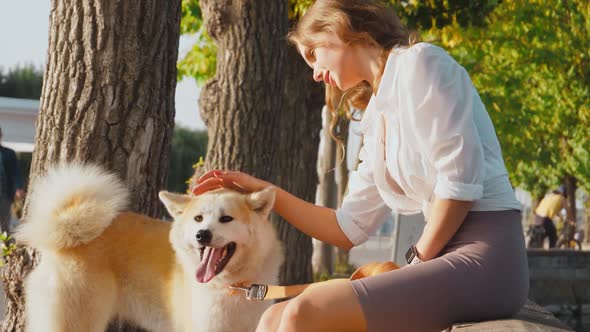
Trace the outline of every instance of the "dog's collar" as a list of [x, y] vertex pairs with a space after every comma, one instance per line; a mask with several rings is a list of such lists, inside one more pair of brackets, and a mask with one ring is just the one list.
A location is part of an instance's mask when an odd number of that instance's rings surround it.
[[231, 296], [236, 295], [238, 294], [240, 290], [244, 290], [249, 287], [250, 283], [246, 281], [242, 281], [242, 282], [235, 283], [228, 286], [229, 289], [228, 294]]
[[306, 284], [286, 286], [265, 285], [259, 284], [237, 283], [229, 286], [230, 290], [228, 295], [236, 295], [241, 291], [245, 292], [246, 298], [249, 300], [259, 300], [257, 301], [288, 298], [293, 297], [299, 294], [311, 284]]
[[[249, 285], [244, 283], [240, 283], [238, 284], [233, 284], [229, 286], [230, 290], [230, 295], [238, 294], [238, 291], [244, 291], [247, 299], [250, 300], [259, 300], [259, 301], [267, 299], [267, 294], [269, 287], [268, 285], [254, 284]], [[278, 286], [272, 286], [275, 287], [280, 287]]]
[[[296, 296], [305, 290], [305, 289], [312, 284], [305, 284], [286, 286], [265, 285], [257, 284], [250, 284], [246, 282], [239, 283], [236, 283], [229, 286], [230, 289], [229, 294], [234, 295], [238, 293], [238, 291], [244, 291], [247, 299], [250, 300], [267, 300], [288, 298]], [[385, 262], [383, 263], [368, 263], [358, 268], [351, 276], [348, 280], [354, 280], [387, 272], [400, 268], [394, 262]]]

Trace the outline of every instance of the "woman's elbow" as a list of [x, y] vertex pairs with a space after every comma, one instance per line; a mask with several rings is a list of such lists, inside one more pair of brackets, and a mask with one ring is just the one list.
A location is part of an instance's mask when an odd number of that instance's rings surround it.
[[348, 252], [349, 251], [355, 246], [348, 238], [344, 239], [344, 240], [337, 244], [336, 245], [338, 248], [344, 250]]

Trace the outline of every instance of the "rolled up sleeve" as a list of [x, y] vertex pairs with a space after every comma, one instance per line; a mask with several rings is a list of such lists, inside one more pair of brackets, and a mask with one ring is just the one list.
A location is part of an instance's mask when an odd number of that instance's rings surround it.
[[370, 234], [374, 232], [386, 219], [387, 215], [391, 213], [391, 209], [383, 201], [374, 182], [373, 177], [370, 157], [367, 151], [367, 144], [363, 144], [359, 156], [361, 162], [356, 170], [349, 175], [348, 191], [343, 200], [341, 207], [336, 210], [336, 217], [339, 225], [344, 233], [355, 246], [367, 241]]
[[434, 193], [437, 198], [471, 201], [480, 199], [483, 195], [483, 182], [485, 174], [483, 146], [474, 119], [474, 99], [477, 95], [466, 71], [441, 49], [433, 45], [420, 50], [405, 69], [405, 73], [408, 83], [403, 92], [407, 97], [410, 122], [420, 148], [434, 167], [436, 174]]

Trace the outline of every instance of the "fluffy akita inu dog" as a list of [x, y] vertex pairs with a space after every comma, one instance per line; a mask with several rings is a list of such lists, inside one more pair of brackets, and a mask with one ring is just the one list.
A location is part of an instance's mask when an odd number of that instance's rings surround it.
[[283, 252], [275, 230], [267, 219], [274, 203], [274, 190], [270, 188], [251, 194], [242, 194], [226, 190], [210, 192], [197, 197], [161, 192], [160, 198], [174, 219], [172, 223], [156, 220], [143, 215], [123, 211], [129, 193], [116, 177], [93, 166], [72, 164], [56, 167], [34, 183], [31, 194], [27, 219], [14, 234], [17, 240], [41, 251], [40, 263], [25, 280], [26, 320], [27, 331], [61, 332], [104, 331], [108, 322], [116, 317], [132, 322], [151, 331], [253, 331], [261, 315], [271, 302], [248, 301], [242, 294], [230, 296], [228, 285], [235, 283], [276, 283], [283, 258]]

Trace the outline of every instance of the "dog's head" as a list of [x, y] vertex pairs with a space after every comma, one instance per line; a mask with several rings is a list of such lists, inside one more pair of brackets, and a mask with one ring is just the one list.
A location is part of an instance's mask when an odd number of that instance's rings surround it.
[[238, 279], [250, 277], [243, 272], [253, 269], [247, 264], [255, 265], [265, 263], [258, 260], [267, 258], [272, 250], [280, 250], [275, 230], [267, 219], [274, 204], [275, 194], [273, 187], [261, 191], [249, 194], [243, 194], [224, 189], [209, 192], [196, 196], [181, 195], [162, 191], [159, 196], [174, 220], [170, 235], [172, 245], [185, 268], [194, 270], [196, 280], [201, 283], [207, 283], [215, 277], [225, 283], [244, 281]]

